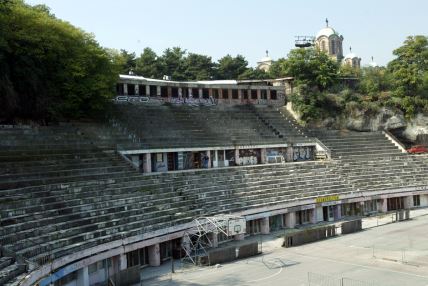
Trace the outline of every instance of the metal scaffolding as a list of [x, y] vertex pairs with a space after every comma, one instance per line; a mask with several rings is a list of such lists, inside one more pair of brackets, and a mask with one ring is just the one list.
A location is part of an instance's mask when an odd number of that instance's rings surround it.
[[[213, 241], [209, 234], [217, 235], [221, 233], [228, 237], [239, 234], [245, 233], [245, 217], [230, 215], [216, 215], [218, 216], [196, 218], [193, 222], [194, 226], [183, 234], [182, 248], [186, 254], [182, 261], [191, 263], [195, 265], [200, 265], [200, 257], [206, 256], [209, 257], [208, 254], [207, 249], [214, 247]], [[244, 227], [241, 227], [243, 223]]]

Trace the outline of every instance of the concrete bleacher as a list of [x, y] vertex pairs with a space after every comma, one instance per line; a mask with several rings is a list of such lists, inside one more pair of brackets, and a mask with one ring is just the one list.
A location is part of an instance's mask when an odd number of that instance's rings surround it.
[[[13, 133], [6, 129], [0, 130], [1, 135], [0, 144], [9, 148], [0, 154], [2, 170], [0, 185], [1, 220], [0, 243], [9, 250], [36, 263], [41, 264], [74, 252], [114, 240], [169, 226], [173, 217], [174, 224], [186, 223], [197, 216], [236, 211], [330, 193], [351, 191], [330, 172], [324, 163], [273, 165], [239, 168], [191, 171], [144, 176], [134, 171], [108, 150], [95, 148], [93, 142], [86, 139], [82, 132], [66, 128], [58, 133], [39, 130]], [[306, 175], [313, 181], [296, 186]], [[46, 142], [46, 148], [40, 148], [40, 142]], [[27, 139], [39, 137], [38, 143]], [[75, 141], [80, 141], [78, 149]]]
[[[222, 144], [245, 144], [251, 142], [283, 142], [308, 138], [300, 128], [294, 126], [277, 110], [261, 106], [255, 110], [248, 106], [220, 108], [173, 106], [142, 107], [123, 105], [118, 108], [131, 108], [120, 120], [125, 132], [98, 123], [81, 123], [62, 126], [17, 128], [12, 126], [0, 129], [0, 245], [11, 253], [40, 265], [70, 254], [109, 242], [192, 221], [196, 217], [239, 212], [286, 203], [332, 195], [352, 194], [359, 191], [373, 191], [427, 185], [427, 156], [411, 156], [402, 153], [380, 132], [359, 133], [346, 131], [305, 132], [311, 136], [317, 137], [331, 149], [333, 160], [194, 170], [143, 175], [133, 169], [116, 154], [116, 146], [136, 143], [132, 133], [137, 133], [141, 144], [147, 147], [195, 146], [200, 147]], [[0, 279], [11, 281], [23, 272], [22, 266], [2, 254], [0, 261]]]
[[[206, 147], [244, 145], [267, 144], [279, 144], [287, 142], [285, 137], [271, 128], [267, 128], [266, 122], [249, 106], [224, 106], [218, 107], [198, 106], [150, 105], [118, 105], [115, 116], [122, 127], [126, 126], [128, 132], [135, 135], [143, 148], [176, 147]], [[288, 122], [284, 119], [281, 123], [283, 130], [287, 128]], [[270, 113], [281, 115], [278, 111], [268, 109]], [[293, 130], [292, 126], [286, 130]], [[300, 138], [305, 138], [300, 133]]]
[[336, 170], [338, 174], [343, 174], [350, 185], [357, 191], [375, 191], [427, 185], [428, 181], [426, 164], [417, 158], [406, 153], [402, 153], [382, 132], [356, 132], [344, 130], [331, 130], [329, 131], [312, 131], [312, 135], [316, 136], [332, 151], [332, 158], [342, 161], [337, 166]]

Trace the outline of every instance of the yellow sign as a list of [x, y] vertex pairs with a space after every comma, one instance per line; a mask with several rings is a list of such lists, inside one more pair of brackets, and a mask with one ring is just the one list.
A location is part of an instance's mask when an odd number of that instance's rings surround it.
[[320, 197], [316, 198], [316, 203], [322, 203], [326, 202], [335, 201], [339, 200], [339, 196], [337, 195], [331, 195], [333, 196]]

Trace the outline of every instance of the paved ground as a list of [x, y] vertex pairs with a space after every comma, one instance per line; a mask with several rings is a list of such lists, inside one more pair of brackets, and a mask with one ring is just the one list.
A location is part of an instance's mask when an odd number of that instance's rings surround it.
[[[364, 286], [368, 285], [389, 286], [428, 286], [428, 216], [418, 216], [409, 221], [383, 225], [392, 220], [390, 215], [379, 220], [375, 218], [365, 219], [363, 224], [367, 229], [358, 233], [346, 235], [307, 245], [286, 249], [281, 247], [282, 239], [278, 238], [279, 233], [264, 237], [263, 249], [265, 254], [250, 259], [233, 262], [216, 267], [195, 268], [183, 270], [176, 261], [176, 273], [162, 276], [143, 281], [142, 285], [233, 285], [338, 285], [342, 284], [322, 284], [322, 277], [313, 277], [313, 283], [309, 284], [308, 275], [315, 276], [319, 274], [329, 276], [331, 280], [345, 278], [344, 286]], [[168, 273], [171, 265], [167, 263], [156, 269], [144, 269], [142, 275], [147, 278], [150, 273]], [[412, 217], [426, 213], [427, 209], [412, 212]], [[366, 282], [362, 283], [355, 282], [349, 283], [346, 278]]]

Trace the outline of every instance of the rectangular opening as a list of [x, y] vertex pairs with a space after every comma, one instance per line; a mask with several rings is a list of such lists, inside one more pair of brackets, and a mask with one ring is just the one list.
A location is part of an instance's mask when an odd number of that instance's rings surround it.
[[202, 96], [204, 99], [208, 99], [209, 97], [209, 89], [205, 88], [203, 88], [202, 91]]
[[139, 90], [139, 95], [142, 96], [146, 96], [146, 85], [140, 85], [138, 86]]
[[150, 96], [155, 97], [157, 96], [157, 86], [151, 85], [150, 86]]
[[178, 98], [178, 88], [176, 87], [172, 87], [171, 90], [171, 96], [174, 98]]
[[132, 96], [135, 95], [135, 84], [128, 84], [127, 87], [128, 91], [128, 95]]
[[243, 99], [247, 100], [248, 98], [248, 90], [241, 90], [242, 99]]
[[124, 85], [122, 83], [118, 83], [117, 85], [116, 83], [116, 94], [119, 95], [124, 95]]
[[193, 98], [199, 98], [199, 89], [197, 88], [192, 88], [192, 94]]
[[257, 98], [257, 90], [252, 89], [251, 92], [251, 99], [256, 100]]
[[222, 92], [222, 98], [224, 99], [228, 99], [229, 98], [229, 94], [227, 93], [229, 93], [228, 89], [223, 89]]
[[270, 93], [271, 100], [277, 100], [277, 91], [275, 90], [271, 90], [271, 95]]
[[267, 100], [267, 90], [262, 89], [261, 92], [261, 99], [263, 100]]
[[188, 88], [186, 87], [187, 88], [182, 88], [182, 97], [184, 98], [188, 98], [189, 92]]
[[413, 195], [413, 206], [420, 206], [420, 195]]
[[233, 89], [232, 92], [232, 99], [238, 99], [238, 90], [237, 89]]
[[165, 86], [161, 86], [161, 97], [167, 97], [168, 95], [168, 88]]
[[216, 99], [220, 98], [219, 97], [219, 90], [217, 89], [213, 89], [212, 93], [213, 91], [213, 97]]

